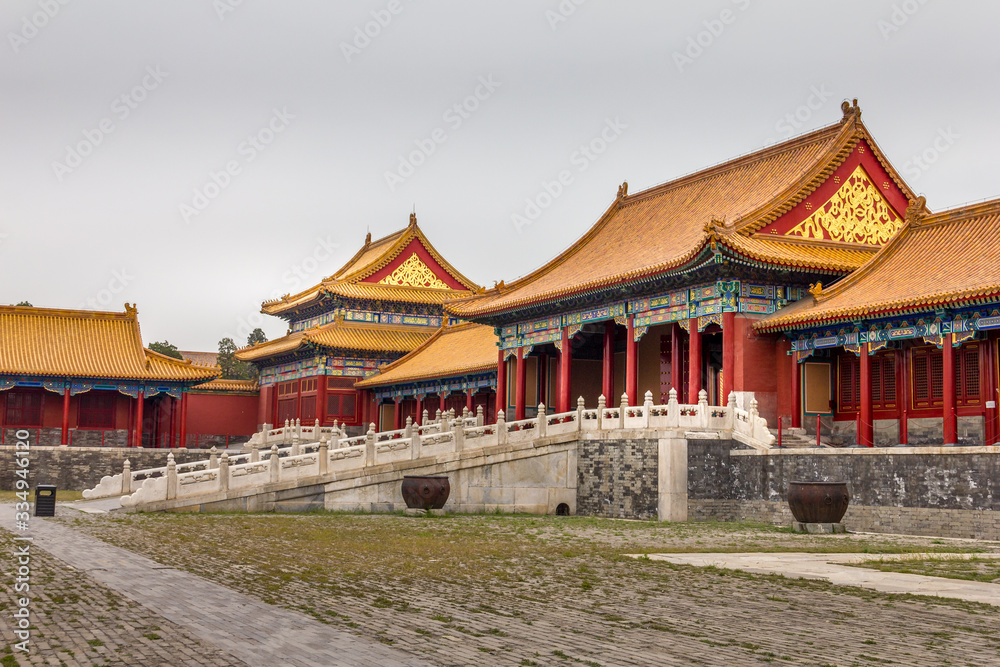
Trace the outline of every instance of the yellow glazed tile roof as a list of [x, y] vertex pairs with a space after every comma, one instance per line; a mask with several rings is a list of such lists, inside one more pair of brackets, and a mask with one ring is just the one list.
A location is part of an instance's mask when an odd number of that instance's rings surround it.
[[1000, 226], [1000, 199], [925, 216], [922, 197], [907, 212], [907, 221], [901, 231], [864, 266], [832, 286], [788, 306], [756, 324], [761, 331], [797, 328], [806, 325], [849, 320], [871, 315], [937, 307], [959, 302], [1000, 295]]
[[380, 369], [378, 374], [357, 383], [357, 387], [369, 387], [384, 386], [425, 379], [449, 377], [493, 370], [497, 368], [498, 351], [497, 338], [492, 327], [468, 323], [440, 329], [422, 345], [404, 357]]
[[126, 311], [121, 313], [8, 306], [0, 306], [0, 373], [9, 374], [104, 378], [129, 380], [206, 381], [218, 376], [220, 369], [214, 366], [205, 366], [171, 358], [143, 348], [136, 309], [126, 304]]
[[259, 390], [258, 382], [254, 381], [216, 378], [206, 383], [199, 385], [195, 388], [197, 391], [218, 392], [257, 393]]
[[[368, 298], [410, 303], [439, 304], [480, 288], [476, 284], [460, 273], [436, 251], [417, 224], [415, 215], [411, 215], [410, 224], [405, 228], [372, 242], [369, 234], [364, 245], [355, 256], [336, 272], [318, 284], [294, 295], [290, 295], [262, 304], [262, 313], [280, 315], [313, 305], [327, 296], [334, 295], [358, 298]], [[394, 260], [414, 239], [418, 240], [437, 263], [460, 284], [464, 286], [465, 290], [403, 287], [361, 282]]]
[[[475, 296], [446, 303], [445, 310], [461, 318], [473, 318], [515, 309], [535, 303], [602, 288], [682, 267], [711, 245], [724, 244], [753, 259], [802, 268], [843, 272], [859, 267], [873, 252], [847, 243], [837, 248], [828, 243], [780, 242], [754, 237], [754, 232], [786, 212], [820, 186], [862, 139], [876, 147], [856, 108], [845, 108], [844, 121], [633, 195], [627, 195], [627, 187], [593, 227], [566, 251], [538, 270], [508, 285], [502, 285]], [[876, 149], [875, 154], [892, 178], [909, 197], [911, 191]]]
[[284, 337], [242, 349], [235, 354], [238, 359], [246, 361], [255, 361], [298, 350], [309, 345], [332, 349], [398, 353], [407, 353], [418, 347], [432, 335], [433, 331], [424, 328], [391, 326], [378, 324], [350, 323], [339, 320], [325, 325], [290, 334]]

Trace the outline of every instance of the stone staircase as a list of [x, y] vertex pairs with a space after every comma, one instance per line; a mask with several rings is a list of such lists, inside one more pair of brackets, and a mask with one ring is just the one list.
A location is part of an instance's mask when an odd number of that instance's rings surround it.
[[365, 435], [348, 438], [342, 428], [288, 423], [277, 430], [268, 425], [252, 437], [242, 453], [215, 452], [206, 460], [177, 464], [170, 453], [165, 467], [133, 471], [126, 460], [121, 474], [104, 477], [98, 486], [83, 493], [87, 500], [120, 496], [122, 507], [149, 511], [192, 510], [357, 509], [373, 511], [403, 509], [398, 485], [405, 475], [454, 475], [456, 503], [447, 505], [455, 511], [515, 511], [555, 513], [561, 505], [575, 506], [576, 472], [576, 444], [581, 438], [644, 437], [732, 440], [759, 451], [771, 448], [775, 441], [750, 394], [745, 409], [737, 407], [734, 393], [726, 406], [710, 406], [703, 390], [696, 405], [678, 404], [676, 392], [671, 389], [667, 405], [654, 405], [649, 391], [642, 405], [629, 406], [625, 395], [618, 406], [609, 406], [601, 396], [596, 409], [587, 409], [581, 397], [574, 411], [549, 415], [541, 404], [535, 418], [506, 422], [501, 411], [495, 424], [485, 424], [481, 407], [475, 415], [446, 413], [416, 425], [408, 418], [405, 428], [376, 433], [373, 423]]

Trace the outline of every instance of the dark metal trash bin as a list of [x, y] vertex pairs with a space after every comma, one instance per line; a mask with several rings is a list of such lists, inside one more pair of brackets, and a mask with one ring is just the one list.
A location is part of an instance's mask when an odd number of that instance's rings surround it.
[[55, 515], [56, 492], [57, 487], [53, 485], [37, 485], [35, 492], [35, 516], [42, 517], [51, 517]]

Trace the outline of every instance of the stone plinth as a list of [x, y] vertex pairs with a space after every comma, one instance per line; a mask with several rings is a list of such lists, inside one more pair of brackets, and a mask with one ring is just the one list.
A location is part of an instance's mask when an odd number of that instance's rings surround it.
[[796, 521], [792, 521], [792, 529], [797, 533], [820, 534], [842, 534], [847, 532], [844, 523], [805, 523]]

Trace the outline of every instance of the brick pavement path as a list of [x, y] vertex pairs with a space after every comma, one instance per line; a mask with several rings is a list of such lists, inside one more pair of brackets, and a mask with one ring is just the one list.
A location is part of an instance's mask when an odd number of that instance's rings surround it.
[[[218, 585], [200, 577], [165, 566], [147, 558], [116, 547], [52, 521], [33, 518], [30, 525], [34, 545], [88, 575], [98, 582], [176, 624], [205, 643], [251, 666], [290, 665], [308, 667], [338, 665], [354, 665], [396, 667], [428, 664], [388, 646], [350, 634], [319, 622], [301, 613], [270, 605]], [[0, 505], [0, 527], [12, 527], [14, 522], [13, 505]], [[212, 649], [201, 664], [212, 664]], [[181, 664], [145, 661], [141, 664]]]

